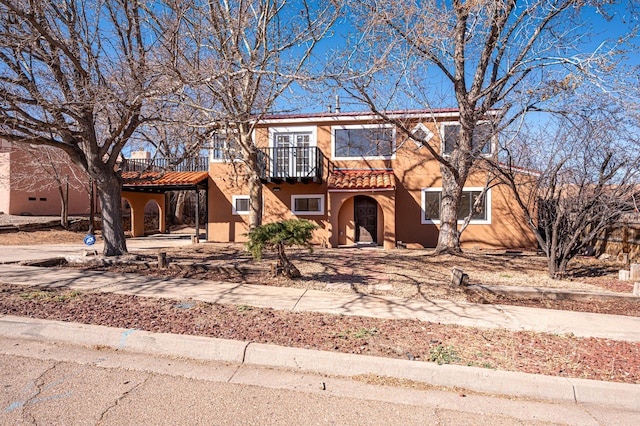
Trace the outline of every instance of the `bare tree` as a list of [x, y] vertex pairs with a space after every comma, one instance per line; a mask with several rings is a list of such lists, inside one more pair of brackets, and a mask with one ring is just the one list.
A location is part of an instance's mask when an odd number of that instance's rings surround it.
[[150, 45], [155, 40], [145, 35], [145, 10], [141, 1], [116, 0], [88, 1], [72, 0], [54, 1], [0, 0], [0, 136], [12, 142], [54, 146], [66, 152], [73, 163], [86, 172], [96, 185], [102, 212], [102, 235], [105, 242], [104, 255], [119, 255], [127, 252], [121, 213], [121, 178], [118, 172], [118, 162], [122, 149], [141, 124], [145, 122], [145, 103], [154, 93], [158, 77], [152, 75]]
[[173, 12], [158, 20], [158, 28], [167, 40], [166, 64], [171, 68], [170, 73], [175, 80], [183, 83], [179, 101], [205, 112], [208, 117], [197, 124], [233, 137], [236, 147], [242, 155], [250, 196], [249, 227], [253, 228], [261, 224], [262, 188], [260, 179], [261, 157], [253, 139], [253, 131], [258, 121], [267, 114], [273, 112], [278, 100], [296, 82], [308, 77], [308, 70], [304, 69], [315, 47], [323, 38], [337, 17], [337, 1], [311, 2], [304, 0], [225, 0], [213, 2], [191, 0], [166, 2]]
[[[202, 123], [204, 118], [199, 110], [192, 108], [174, 100], [169, 95], [169, 100], [159, 100], [154, 103], [158, 120], [154, 121], [153, 126], [143, 126], [129, 145], [145, 150], [151, 150], [153, 157], [148, 163], [149, 166], [153, 165], [156, 169], [160, 166], [168, 170], [193, 171], [205, 171], [208, 164], [208, 150], [213, 132], [205, 126], [198, 126], [193, 123]], [[187, 192], [182, 191], [168, 193], [168, 218], [172, 218], [172, 223], [183, 224], [185, 205], [189, 197]]]
[[583, 112], [562, 116], [554, 122], [549, 122], [543, 127], [521, 130], [504, 151], [504, 162], [492, 164], [499, 178], [513, 190], [517, 202], [523, 210], [528, 224], [548, 259], [548, 274], [555, 279], [566, 275], [567, 265], [572, 258], [585, 251], [586, 247], [609, 226], [615, 223], [623, 214], [634, 211], [634, 200], [640, 192], [640, 143], [638, 127], [626, 110], [613, 111], [595, 100], [593, 105]]
[[55, 188], [59, 196], [61, 205], [60, 222], [64, 228], [68, 230], [69, 198], [69, 190], [80, 191], [87, 191], [88, 181], [87, 175], [76, 167], [70, 167], [68, 157], [65, 152], [57, 148], [46, 146], [35, 148], [25, 144], [17, 144], [14, 148], [23, 154], [19, 167], [13, 168], [10, 177], [12, 187], [18, 190], [29, 191], [46, 191]]
[[[540, 107], [564, 91], [571, 90], [586, 78], [596, 75], [599, 69], [606, 69], [611, 73], [617, 51], [616, 46], [604, 44], [588, 54], [580, 54], [580, 42], [588, 37], [589, 30], [583, 20], [583, 11], [603, 10], [611, 1], [550, 0], [519, 1], [515, 0], [441, 1], [352, 0], [352, 22], [360, 29], [350, 40], [352, 44], [335, 72], [336, 79], [344, 90], [382, 117], [392, 122], [409, 137], [413, 137], [411, 131], [384, 112], [399, 102], [427, 108], [450, 99], [459, 112], [458, 134], [446, 143], [446, 150], [432, 144], [424, 144], [429, 153], [439, 161], [442, 176], [441, 223], [436, 252], [460, 252], [460, 232], [458, 228], [458, 209], [465, 183], [477, 159], [482, 157], [501, 124]], [[491, 132], [479, 131], [479, 122], [492, 122]]]

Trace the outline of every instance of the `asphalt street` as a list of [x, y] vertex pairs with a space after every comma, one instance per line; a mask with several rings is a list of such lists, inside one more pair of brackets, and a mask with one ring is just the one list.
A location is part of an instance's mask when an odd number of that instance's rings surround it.
[[157, 425], [199, 424], [218, 425], [256, 424], [323, 425], [345, 424], [356, 425], [422, 425], [429, 424], [504, 425], [573, 424], [577, 425], [636, 424], [638, 412], [596, 406], [544, 402], [477, 394], [465, 394], [455, 390], [370, 385], [356, 380], [277, 369], [271, 369], [170, 357], [152, 356], [108, 349], [55, 344], [17, 339], [0, 338], [0, 377], [3, 385], [0, 394], [0, 425], [28, 424]]

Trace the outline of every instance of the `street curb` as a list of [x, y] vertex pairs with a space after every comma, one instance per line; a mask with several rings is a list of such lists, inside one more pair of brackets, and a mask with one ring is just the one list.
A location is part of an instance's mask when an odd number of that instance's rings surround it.
[[118, 350], [157, 355], [178, 356], [194, 359], [279, 368], [342, 376], [373, 374], [486, 393], [529, 398], [549, 401], [601, 405], [636, 410], [640, 407], [640, 385], [565, 378], [451, 365], [439, 365], [432, 363], [286, 347], [196, 336], [155, 333], [138, 330], [44, 320], [4, 315], [0, 317], [0, 337], [46, 341], [93, 347], [107, 347]]
[[0, 317], [0, 336], [4, 337], [31, 340], [40, 340], [92, 347], [107, 347], [113, 349], [141, 353], [170, 356], [178, 356], [200, 360], [211, 360], [239, 364], [243, 363], [244, 353], [248, 343], [239, 341], [178, 334], [156, 333], [140, 330], [119, 328], [46, 320], [5, 315]]

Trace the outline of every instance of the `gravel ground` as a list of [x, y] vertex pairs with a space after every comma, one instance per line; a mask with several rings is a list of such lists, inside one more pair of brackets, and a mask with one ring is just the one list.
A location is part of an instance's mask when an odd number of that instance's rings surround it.
[[[204, 244], [164, 250], [170, 263], [170, 269], [157, 269], [157, 254], [137, 254], [138, 261], [112, 264], [91, 263], [72, 266], [77, 268], [212, 280], [219, 280], [340, 292], [390, 295], [398, 297], [455, 300], [460, 301], [468, 299], [468, 295], [460, 288], [450, 287], [451, 268], [460, 267], [468, 274], [470, 284], [521, 286], [544, 288], [556, 288], [632, 294], [633, 283], [618, 281], [618, 271], [625, 265], [589, 258], [576, 259], [571, 265], [569, 278], [562, 280], [552, 280], [546, 273], [546, 259], [533, 253], [506, 255], [502, 252], [486, 251], [468, 252], [456, 256], [446, 255], [436, 256], [428, 250], [334, 249], [315, 248], [311, 253], [301, 249], [289, 249], [289, 256], [304, 276], [297, 280], [271, 276], [270, 271], [275, 259], [272, 253], [266, 253], [263, 262], [255, 263], [240, 244]], [[244, 269], [263, 271], [263, 273], [237, 273]]]
[[265, 343], [295, 347], [405, 359], [421, 362], [433, 362], [548, 375], [640, 384], [640, 342], [635, 343], [592, 338], [578, 338], [572, 335], [566, 335], [486, 329], [448, 325], [412, 320], [395, 320], [254, 308], [246, 305], [221, 305], [188, 300], [157, 299], [126, 295], [74, 291], [62, 288], [50, 289], [28, 288], [0, 284], [0, 313], [4, 314], [93, 324], [166, 333], [188, 334]]

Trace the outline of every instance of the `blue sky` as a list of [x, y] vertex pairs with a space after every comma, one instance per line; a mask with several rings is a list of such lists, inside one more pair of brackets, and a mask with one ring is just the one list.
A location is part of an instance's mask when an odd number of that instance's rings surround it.
[[[585, 24], [583, 32], [585, 38], [576, 37], [576, 46], [575, 55], [587, 55], [599, 48], [604, 49], [613, 45], [622, 37], [629, 33], [632, 25], [638, 25], [638, 16], [633, 14], [633, 9], [640, 7], [635, 5], [635, 0], [629, 0], [599, 11], [592, 7], [585, 8], [582, 13], [582, 19]], [[295, 109], [295, 112], [315, 112], [326, 111], [328, 104], [334, 105], [335, 94], [340, 94], [342, 110], [361, 110], [365, 108], [350, 100], [345, 93], [335, 88], [324, 88], [318, 93], [303, 93], [299, 87], [294, 87], [291, 91], [293, 95], [302, 96], [303, 100], [292, 101], [289, 96], [285, 96], [279, 105], [282, 111]], [[335, 26], [333, 35], [322, 42], [315, 52], [310, 67], [318, 66], [317, 61], [323, 61], [335, 49], [344, 46], [344, 37], [355, 30], [347, 18], [342, 18]], [[429, 77], [429, 84], [433, 84], [434, 90], [446, 94], [439, 99], [446, 99], [447, 105], [430, 105], [434, 107], [448, 107], [455, 106], [451, 84], [447, 79], [432, 73]], [[624, 44], [628, 50], [625, 54], [626, 71], [640, 65], [640, 56], [637, 49], [633, 44], [640, 41], [637, 36], [630, 40], [631, 44]], [[401, 101], [395, 104], [403, 108]], [[419, 105], [407, 105], [408, 109]]]

